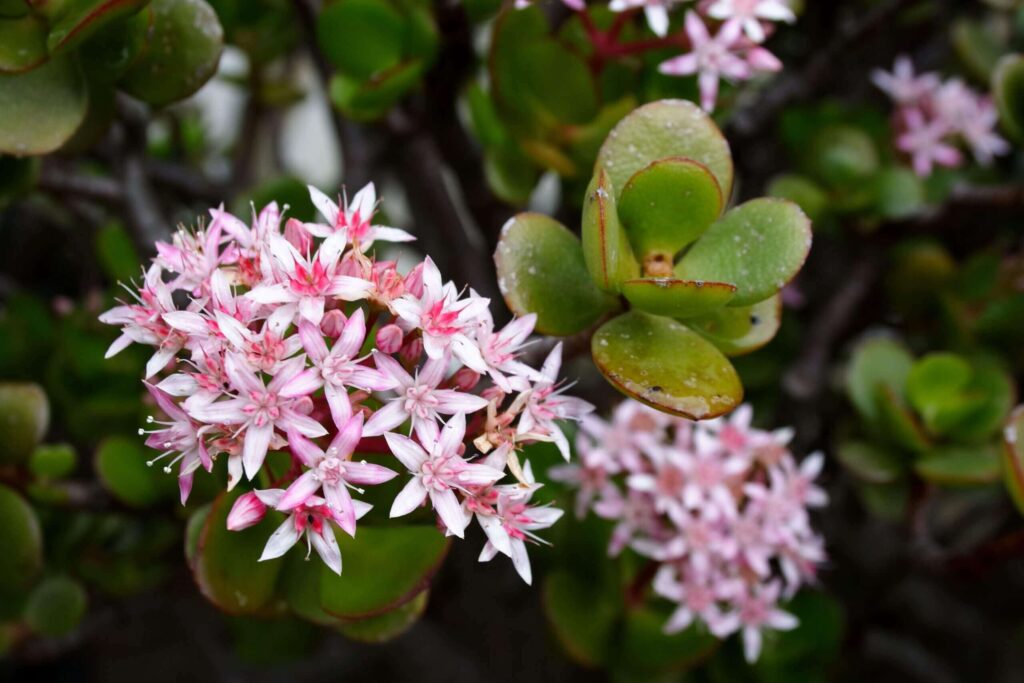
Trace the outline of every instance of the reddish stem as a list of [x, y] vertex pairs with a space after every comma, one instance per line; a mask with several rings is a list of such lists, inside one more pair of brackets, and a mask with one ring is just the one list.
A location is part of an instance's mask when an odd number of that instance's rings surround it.
[[591, 58], [591, 69], [598, 73], [609, 59], [638, 54], [650, 51], [671, 47], [687, 50], [691, 47], [688, 36], [682, 31], [666, 36], [619, 43], [619, 38], [624, 27], [635, 14], [636, 10], [619, 13], [607, 31], [598, 28], [588, 10], [577, 13], [581, 23], [594, 49], [594, 53]]

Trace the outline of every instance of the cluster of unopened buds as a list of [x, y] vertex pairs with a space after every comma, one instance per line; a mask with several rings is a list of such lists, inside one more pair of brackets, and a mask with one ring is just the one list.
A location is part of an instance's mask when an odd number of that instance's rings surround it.
[[[534, 441], [554, 442], [567, 459], [570, 446], [556, 422], [581, 418], [593, 408], [587, 402], [564, 394], [560, 381], [561, 347], [556, 345], [538, 371], [519, 358], [533, 329], [535, 316], [524, 316], [495, 331], [488, 300], [445, 281], [429, 257], [402, 275], [394, 262], [377, 260], [370, 250], [375, 243], [412, 241], [408, 232], [372, 224], [377, 204], [372, 183], [340, 206], [312, 187], [311, 196], [325, 223], [307, 223], [284, 217], [275, 203], [255, 213], [251, 225], [221, 209], [212, 209], [208, 226], [192, 231], [180, 229], [170, 243], [157, 244], [158, 254], [131, 298], [100, 317], [124, 330], [108, 351], [109, 357], [134, 342], [156, 348], [146, 367], [146, 387], [164, 414], [146, 440], [168, 472], [177, 464], [182, 504], [188, 497], [196, 471], [211, 471], [217, 458], [226, 458], [229, 491], [245, 478], [262, 486], [239, 497], [228, 517], [228, 528], [238, 530], [257, 524], [271, 507], [289, 515], [267, 542], [262, 559], [279, 558], [302, 538], [339, 575], [343, 565], [333, 526], [355, 537], [356, 521], [371, 507], [351, 495], [400, 475], [409, 479], [389, 510], [392, 518], [408, 514], [428, 502], [446, 534], [462, 537], [474, 517], [488, 537], [480, 560], [507, 554], [524, 580], [532, 581], [526, 545], [561, 516], [560, 509], [530, 503], [536, 488], [528, 462], [521, 466], [516, 451]], [[292, 468], [276, 480], [266, 460], [269, 450], [289, 452]], [[360, 453], [382, 453], [385, 462], [367, 462]]]
[[991, 98], [975, 91], [957, 77], [943, 81], [938, 74], [930, 72], [917, 74], [909, 57], [901, 56], [896, 60], [892, 73], [877, 69], [872, 75], [872, 81], [891, 98], [896, 106], [894, 115], [896, 148], [909, 156], [915, 172], [921, 176], [929, 176], [936, 165], [953, 168], [962, 165], [965, 160], [958, 145], [966, 145], [980, 165], [990, 165], [995, 157], [1008, 153], [1011, 145], [995, 131], [998, 120], [998, 112]]
[[[608, 8], [617, 13], [630, 13], [643, 9], [648, 26], [662, 41], [649, 44], [650, 48], [679, 47], [690, 51], [660, 63], [659, 71], [672, 76], [697, 76], [701, 105], [708, 112], [714, 111], [721, 79], [734, 83], [748, 80], [760, 74], [781, 71], [782, 63], [762, 45], [772, 33], [776, 22], [794, 22], [797, 18], [788, 0], [681, 0], [610, 0]], [[677, 35], [669, 36], [671, 10], [682, 5], [692, 5], [685, 13], [683, 26]], [[587, 12], [585, 0], [563, 0], [564, 4], [578, 12]], [[530, 6], [532, 0], [517, 0], [516, 7]], [[646, 42], [635, 46], [648, 46]]]
[[827, 504], [826, 494], [813, 483], [824, 463], [821, 454], [811, 455], [799, 465], [787, 447], [791, 430], [762, 431], [751, 427], [751, 407], [742, 405], [730, 417], [697, 423], [659, 413], [633, 400], [620, 403], [609, 422], [589, 414], [583, 419], [577, 437], [577, 462], [551, 469], [550, 476], [576, 488], [576, 514], [581, 517], [590, 511], [615, 523], [608, 553], [614, 557], [628, 547], [656, 564], [653, 591], [678, 605], [664, 629], [672, 634], [699, 622], [719, 639], [741, 630], [746, 659], [756, 661], [762, 648], [762, 629], [787, 630], [797, 626], [797, 619], [778, 605], [816, 577], [817, 566], [825, 559], [823, 540], [812, 528], [809, 509]]

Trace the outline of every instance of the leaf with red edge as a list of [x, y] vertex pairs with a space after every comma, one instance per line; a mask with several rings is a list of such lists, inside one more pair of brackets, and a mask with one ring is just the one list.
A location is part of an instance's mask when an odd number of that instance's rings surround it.
[[44, 13], [46, 7], [56, 7], [49, 21], [50, 28], [47, 40], [47, 48], [52, 55], [59, 55], [76, 48], [100, 29], [118, 19], [134, 13], [146, 5], [149, 0], [65, 0], [59, 3], [48, 3], [44, 5]]
[[605, 170], [601, 167], [591, 181], [585, 196], [582, 217], [582, 243], [586, 265], [594, 281], [601, 290], [610, 293], [618, 293], [624, 280], [639, 277], [639, 267], [619, 219], [614, 189]]
[[1024, 444], [1022, 440], [1024, 436], [1024, 406], [1018, 406], [1012, 413], [1006, 423], [1003, 432], [1003, 477], [1008, 493], [1019, 511], [1024, 515]]
[[622, 286], [622, 293], [634, 308], [650, 313], [680, 319], [703, 315], [725, 306], [733, 297], [737, 288], [729, 283], [681, 280], [670, 278], [641, 278], [625, 281]]

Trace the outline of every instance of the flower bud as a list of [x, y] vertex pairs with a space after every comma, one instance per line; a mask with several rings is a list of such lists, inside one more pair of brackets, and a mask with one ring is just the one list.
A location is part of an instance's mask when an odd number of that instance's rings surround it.
[[260, 522], [266, 514], [267, 506], [251, 491], [244, 494], [237, 499], [228, 515], [226, 525], [229, 530], [238, 531], [252, 526]]
[[395, 324], [389, 324], [380, 328], [376, 335], [376, 346], [382, 353], [391, 354], [398, 352], [402, 345], [404, 338], [404, 334], [399, 326]]
[[423, 353], [423, 343], [421, 337], [417, 336], [406, 341], [399, 352], [401, 362], [408, 367], [416, 366]]
[[458, 370], [453, 376], [451, 382], [452, 388], [462, 392], [469, 392], [473, 390], [480, 380], [481, 376], [479, 373], [467, 367]]
[[284, 233], [285, 238], [290, 243], [302, 254], [309, 253], [312, 246], [312, 235], [307, 231], [302, 222], [294, 218], [289, 218], [286, 223]]
[[420, 298], [423, 294], [423, 271], [424, 263], [417, 264], [406, 276], [404, 284], [406, 292], [410, 293], [415, 297]]
[[321, 322], [321, 330], [327, 336], [333, 338], [338, 338], [342, 333], [344, 326], [348, 319], [340, 309], [333, 309], [326, 312]]

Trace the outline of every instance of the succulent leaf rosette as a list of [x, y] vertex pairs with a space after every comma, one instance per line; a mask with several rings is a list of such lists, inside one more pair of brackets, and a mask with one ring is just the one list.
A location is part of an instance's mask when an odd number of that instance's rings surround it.
[[[557, 423], [580, 418], [593, 408], [585, 401], [566, 395], [560, 382], [561, 346], [556, 345], [538, 370], [518, 357], [533, 329], [535, 316], [526, 315], [496, 330], [485, 298], [445, 281], [429, 257], [404, 274], [374, 254], [375, 244], [413, 240], [405, 231], [372, 223], [377, 203], [372, 183], [340, 205], [311, 187], [311, 197], [325, 222], [305, 223], [284, 217], [276, 203], [264, 207], [248, 224], [220, 208], [211, 210], [210, 223], [195, 230], [179, 229], [171, 242], [157, 243], [157, 255], [129, 299], [100, 318], [124, 330], [107, 352], [110, 356], [135, 343], [154, 347], [145, 374], [146, 387], [162, 416], [151, 417], [146, 444], [160, 453], [148, 463], [177, 468], [181, 502], [187, 501], [197, 472], [226, 473], [226, 492], [192, 518], [186, 549], [199, 587], [216, 605], [232, 613], [272, 613], [283, 601], [295, 614], [323, 624], [423, 607], [429, 578], [445, 554], [450, 536], [461, 537], [475, 520], [487, 535], [481, 562], [505, 554], [528, 584], [532, 577], [526, 545], [542, 541], [536, 533], [557, 521], [562, 511], [531, 500], [538, 487], [528, 461], [521, 463], [517, 453], [529, 443], [550, 442], [568, 460], [570, 444]], [[420, 524], [397, 526], [374, 522], [356, 525], [375, 505], [384, 505], [391, 518], [413, 516]], [[325, 565], [291, 561], [316, 552]]]
[[728, 144], [708, 115], [688, 101], [663, 100], [640, 107], [615, 126], [600, 150], [582, 212], [582, 241], [556, 220], [537, 214], [519, 214], [505, 225], [495, 255], [500, 287], [510, 308], [518, 314], [536, 313], [538, 331], [554, 335], [573, 335], [598, 324], [591, 339], [594, 362], [609, 381], [627, 395], [662, 410], [695, 419], [711, 418], [733, 409], [742, 399], [742, 383], [727, 357], [751, 352], [769, 342], [779, 327], [781, 312], [779, 291], [801, 268], [811, 246], [810, 221], [796, 204], [782, 199], [756, 199], [726, 210], [733, 183], [733, 166]]

